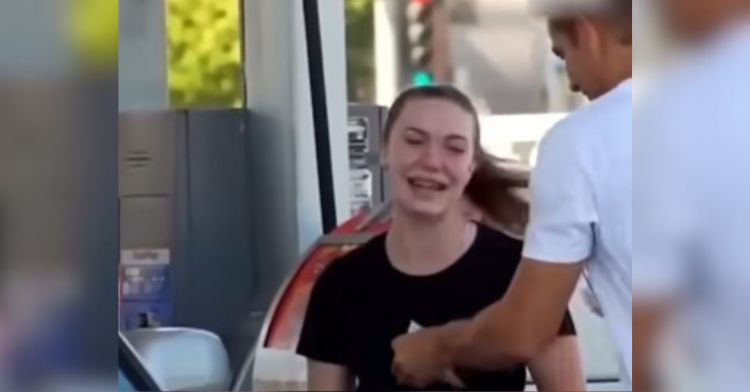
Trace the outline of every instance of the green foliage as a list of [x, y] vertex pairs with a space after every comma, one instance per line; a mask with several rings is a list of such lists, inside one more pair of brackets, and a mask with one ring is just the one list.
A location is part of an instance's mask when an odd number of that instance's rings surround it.
[[171, 107], [207, 106], [212, 107], [241, 106], [243, 94], [239, 8], [239, 0], [167, 0], [168, 64], [168, 81]]
[[70, 0], [66, 11], [67, 33], [75, 52], [82, 64], [89, 66], [91, 70], [105, 69], [110, 70], [116, 68], [118, 59], [118, 7], [117, 0]]
[[[206, 106], [213, 107], [241, 106], [243, 97], [243, 91], [239, 4], [239, 0], [167, 0], [168, 64], [168, 81], [171, 106], [176, 107]], [[374, 45], [373, 0], [345, 0], [346, 12], [347, 56], [347, 80], [349, 100], [353, 102], [372, 102], [374, 98]]]
[[349, 102], [374, 102], [374, 23], [373, 0], [345, 0], [346, 9], [347, 83]]

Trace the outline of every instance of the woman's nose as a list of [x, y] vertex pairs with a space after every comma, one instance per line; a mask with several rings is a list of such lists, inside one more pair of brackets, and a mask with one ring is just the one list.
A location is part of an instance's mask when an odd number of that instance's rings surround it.
[[442, 155], [439, 146], [432, 144], [427, 144], [423, 150], [421, 156], [421, 163], [427, 168], [434, 169], [436, 170], [440, 168], [441, 164]]

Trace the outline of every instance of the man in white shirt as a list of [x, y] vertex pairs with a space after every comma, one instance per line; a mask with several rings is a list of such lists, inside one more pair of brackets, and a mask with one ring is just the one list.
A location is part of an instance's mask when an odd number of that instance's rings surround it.
[[551, 16], [549, 24], [554, 52], [565, 60], [572, 88], [592, 98], [591, 104], [572, 114], [552, 129], [543, 139], [531, 182], [531, 212], [522, 261], [511, 286], [503, 298], [472, 319], [399, 337], [394, 342], [394, 372], [400, 381], [417, 386], [427, 385], [432, 381], [457, 381], [452, 368], [499, 369], [511, 364], [527, 361], [543, 350], [555, 334], [584, 268], [588, 270], [591, 283], [619, 352], [623, 370], [622, 381], [628, 386], [632, 377], [632, 291], [631, 287], [632, 203], [632, 5], [630, 0], [547, 0], [536, 3]]
[[750, 3], [746, 0], [662, 0], [662, 11], [671, 30], [691, 52], [655, 86], [635, 115], [636, 171], [636, 188], [634, 204], [636, 247], [634, 258], [633, 287], [636, 293], [635, 310], [636, 390], [646, 392], [656, 387], [653, 352], [662, 340], [658, 334], [667, 322], [679, 317], [679, 325], [689, 351], [697, 354], [697, 372], [707, 389], [733, 391], [747, 390], [750, 380], [750, 339], [750, 194]]

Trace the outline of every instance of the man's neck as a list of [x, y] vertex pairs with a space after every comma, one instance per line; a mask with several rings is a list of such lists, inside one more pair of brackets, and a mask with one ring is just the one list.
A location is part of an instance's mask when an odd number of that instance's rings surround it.
[[632, 70], [629, 69], [628, 71], [618, 75], [612, 79], [611, 87], [610, 87], [609, 91], [611, 91], [615, 89], [626, 81], [631, 79], [632, 77]]
[[600, 94], [592, 99], [596, 99], [614, 90], [624, 82], [632, 78], [632, 50], [628, 49], [628, 52], [621, 55], [611, 61], [608, 68], [610, 71], [605, 79], [603, 83], [603, 87]]

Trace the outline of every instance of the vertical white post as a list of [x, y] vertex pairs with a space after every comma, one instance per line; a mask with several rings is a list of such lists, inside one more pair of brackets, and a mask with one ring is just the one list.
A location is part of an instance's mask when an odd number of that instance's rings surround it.
[[347, 74], [346, 59], [346, 29], [345, 0], [318, 0], [323, 54], [326, 95], [327, 103], [332, 166], [336, 204], [336, 214], [338, 223], [342, 223], [350, 217], [350, 178], [347, 125], [348, 121]]
[[376, 103], [380, 105], [389, 105], [398, 93], [399, 85], [399, 73], [398, 22], [398, 7], [402, 6], [402, 2], [393, 0], [374, 0], [375, 55], [376, 91]]
[[127, 110], [160, 110], [169, 108], [169, 100], [167, 80], [167, 52], [166, 11], [165, 0], [154, 1], [127, 1], [119, 2], [120, 31], [119, 35], [118, 98], [120, 111]]
[[[293, 262], [322, 234], [321, 215], [311, 96], [303, 8], [302, 0], [244, 0], [245, 9], [245, 70], [248, 104], [252, 117], [258, 119], [259, 128], [247, 130], [258, 145], [250, 145], [252, 158], [266, 169], [258, 174], [257, 183], [259, 206], [254, 206], [275, 232], [265, 232], [267, 246], [262, 257]], [[340, 221], [349, 217], [349, 175], [346, 124], [347, 120], [345, 30], [344, 0], [318, 0], [323, 49], [323, 57], [337, 217]], [[295, 235], [293, 239], [289, 234], [290, 230]], [[295, 253], [290, 259], [290, 249]]]

